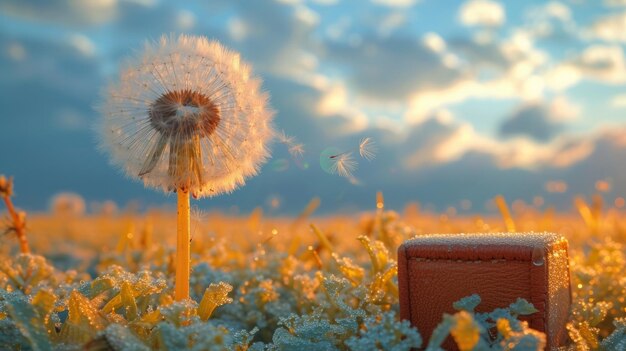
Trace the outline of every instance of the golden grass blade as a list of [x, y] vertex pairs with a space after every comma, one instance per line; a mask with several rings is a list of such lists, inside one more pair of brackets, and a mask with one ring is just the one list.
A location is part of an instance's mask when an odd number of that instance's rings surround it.
[[516, 228], [515, 224], [508, 207], [505, 198], [501, 195], [495, 196], [495, 201], [498, 208], [504, 221], [506, 228], [508, 232], [515, 232]]

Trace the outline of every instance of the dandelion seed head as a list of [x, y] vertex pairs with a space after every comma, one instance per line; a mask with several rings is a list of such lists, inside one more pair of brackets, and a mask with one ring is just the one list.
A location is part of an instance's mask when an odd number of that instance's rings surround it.
[[373, 141], [370, 137], [362, 138], [359, 144], [359, 154], [364, 158], [370, 161], [375, 158], [377, 149], [374, 142]]
[[261, 81], [252, 75], [250, 67], [240, 59], [238, 54], [227, 49], [217, 42], [200, 37], [182, 35], [178, 37], [165, 36], [155, 43], [147, 43], [142, 54], [123, 68], [118, 82], [111, 85], [105, 95], [101, 110], [104, 117], [100, 127], [101, 147], [110, 153], [112, 162], [123, 169], [129, 176], [141, 179], [146, 186], [171, 191], [178, 189], [189, 190], [196, 197], [213, 196], [231, 191], [244, 184], [246, 179], [256, 174], [269, 155], [268, 145], [275, 134], [272, 127], [273, 112], [268, 105], [268, 97], [261, 89]]

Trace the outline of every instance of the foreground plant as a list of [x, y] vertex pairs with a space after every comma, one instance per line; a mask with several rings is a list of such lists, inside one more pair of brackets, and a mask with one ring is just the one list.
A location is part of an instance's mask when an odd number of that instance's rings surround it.
[[0, 175], [0, 197], [2, 197], [10, 217], [8, 228], [6, 229], [6, 233], [15, 233], [19, 243], [21, 253], [25, 254], [30, 253], [30, 250], [25, 231], [26, 227], [26, 213], [22, 211], [17, 211], [14, 206], [11, 199], [13, 192], [13, 181], [11, 177], [7, 179], [4, 175]]
[[[167, 282], [170, 252], [160, 239], [150, 246], [123, 245], [102, 256], [102, 247], [112, 242], [107, 235], [88, 236], [96, 241], [73, 242], [70, 256], [92, 262], [94, 270], [92, 275], [57, 268], [66, 258], [58, 255], [61, 241], [70, 241], [50, 225], [43, 226], [50, 245], [43, 245], [40, 251], [50, 256], [50, 260], [38, 255], [0, 255], [0, 350], [237, 350], [241, 351], [304, 350], [383, 350], [406, 351], [420, 347], [428, 351], [439, 351], [455, 344], [459, 350], [535, 351], [544, 350], [545, 335], [530, 328], [522, 316], [534, 313], [534, 307], [522, 299], [487, 313], [480, 311], [480, 297], [475, 294], [453, 303], [455, 313], [444, 316], [430, 337], [399, 319], [395, 251], [398, 242], [422, 229], [408, 225], [398, 213], [387, 210], [381, 193], [377, 198], [376, 211], [347, 226], [339, 222], [316, 219], [311, 233], [292, 249], [275, 240], [249, 244], [262, 223], [280, 226], [257, 212], [253, 217], [236, 220], [215, 217], [212, 227], [223, 227], [226, 231], [200, 243], [193, 250], [199, 258], [192, 271], [190, 291], [195, 300], [173, 301]], [[623, 243], [602, 238], [593, 244], [574, 244], [571, 257], [574, 308], [567, 327], [572, 342], [563, 351], [586, 350], [593, 351], [626, 350], [626, 309], [624, 305], [626, 254]], [[83, 227], [84, 232], [105, 233], [97, 220]], [[320, 202], [313, 201], [295, 223], [304, 222]], [[475, 225], [457, 220], [458, 230], [467, 230]], [[591, 229], [583, 226], [582, 238], [591, 239]], [[299, 226], [291, 224], [286, 232], [292, 238]], [[446, 225], [437, 217], [435, 226]], [[423, 218], [420, 225], [432, 220]], [[60, 220], [56, 217], [46, 225]]]
[[268, 95], [260, 91], [261, 81], [253, 76], [248, 65], [240, 61], [239, 54], [230, 51], [217, 42], [205, 38], [182, 35], [178, 37], [162, 37], [158, 43], [147, 44], [141, 57], [122, 70], [119, 83], [111, 85], [106, 95], [102, 110], [104, 117], [100, 130], [103, 147], [110, 152], [113, 163], [124, 169], [129, 176], [140, 178], [146, 186], [177, 193], [178, 198], [177, 245], [175, 300], [189, 298], [190, 243], [190, 193], [194, 198], [209, 197], [231, 192], [245, 183], [245, 179], [256, 174], [259, 167], [269, 155], [267, 146], [274, 133], [271, 124], [273, 114], [267, 105]]

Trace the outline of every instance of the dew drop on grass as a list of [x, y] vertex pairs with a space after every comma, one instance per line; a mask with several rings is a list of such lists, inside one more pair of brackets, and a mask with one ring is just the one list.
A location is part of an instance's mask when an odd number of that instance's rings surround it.
[[543, 247], [538, 246], [533, 248], [532, 255], [532, 263], [536, 266], [540, 266], [544, 265], [545, 261], [545, 255]]

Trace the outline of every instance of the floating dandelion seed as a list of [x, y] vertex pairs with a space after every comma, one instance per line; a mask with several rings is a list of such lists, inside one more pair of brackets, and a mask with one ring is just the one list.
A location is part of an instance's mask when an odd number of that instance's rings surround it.
[[300, 143], [296, 144], [292, 144], [294, 145], [289, 146], [288, 150], [291, 155], [295, 158], [299, 158], [302, 157], [305, 151], [304, 149], [304, 145]]
[[333, 162], [330, 167], [330, 172], [335, 173], [343, 177], [349, 178], [353, 178], [352, 174], [357, 167], [357, 162], [353, 158], [351, 152], [348, 152], [330, 156]]
[[191, 219], [199, 224], [206, 221], [208, 217], [208, 212], [204, 210], [203, 210], [197, 206], [192, 206], [190, 209], [190, 213]]
[[[359, 185], [363, 183], [352, 175], [352, 173], [357, 167], [357, 163], [352, 156], [352, 152], [334, 152], [336, 148], [329, 148], [320, 154], [320, 164], [327, 172], [345, 177], [354, 185]], [[359, 144], [359, 152], [360, 156], [370, 161], [375, 158], [375, 154], [377, 149], [374, 142], [370, 137], [362, 138]]]
[[370, 161], [375, 158], [377, 149], [374, 142], [373, 141], [370, 137], [362, 138], [359, 144], [359, 154], [364, 158]]
[[268, 96], [260, 91], [261, 81], [251, 75], [251, 68], [240, 60], [239, 54], [229, 51], [217, 42], [198, 37], [181, 35], [177, 38], [164, 36], [158, 43], [147, 44], [142, 57], [121, 72], [120, 82], [110, 87], [103, 105], [102, 146], [110, 152], [113, 162], [124, 169], [129, 176], [140, 178], [146, 186], [177, 192], [178, 198], [176, 277], [175, 298], [181, 300], [189, 298], [190, 247], [190, 214], [189, 193], [197, 198], [230, 192], [245, 183], [245, 179], [256, 174], [260, 165], [269, 157], [267, 146], [274, 133], [271, 124], [273, 114], [267, 105]]
[[297, 158], [301, 157], [304, 153], [304, 144], [296, 143], [295, 138], [287, 135], [283, 130], [277, 134], [278, 141], [286, 146], [289, 152], [293, 158]]
[[282, 130], [276, 136], [279, 142], [288, 146], [294, 143], [294, 137], [290, 136], [289, 136]]
[[231, 191], [244, 184], [246, 178], [255, 175], [268, 156], [267, 144], [274, 133], [271, 126], [272, 112], [267, 105], [268, 96], [260, 90], [261, 81], [251, 75], [251, 68], [240, 60], [239, 54], [229, 51], [217, 42], [204, 38], [183, 35], [179, 37], [162, 37], [158, 43], [147, 44], [142, 57], [122, 71], [120, 82], [109, 87], [102, 110], [104, 119], [101, 131], [103, 147], [110, 151], [113, 163], [123, 168], [129, 176], [141, 178], [145, 185], [169, 191], [180, 189], [191, 192], [196, 197], [213, 196]]

